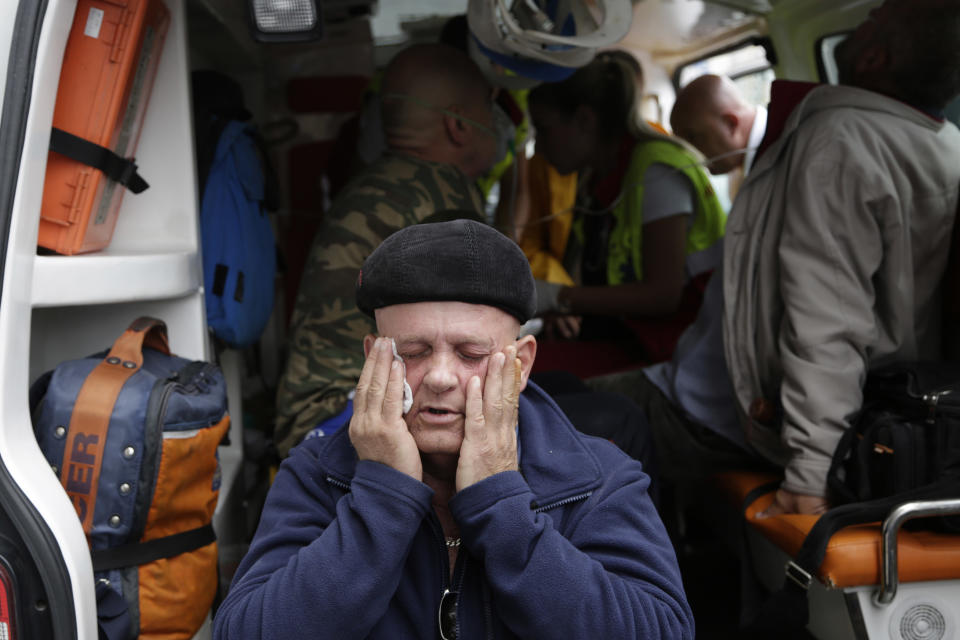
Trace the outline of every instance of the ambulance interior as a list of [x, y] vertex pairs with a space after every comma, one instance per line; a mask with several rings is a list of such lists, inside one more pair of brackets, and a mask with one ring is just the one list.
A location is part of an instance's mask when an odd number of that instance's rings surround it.
[[[138, 166], [152, 187], [139, 195], [126, 194], [109, 248], [76, 256], [36, 255], [37, 222], [16, 212], [38, 211], [40, 194], [23, 191], [14, 215], [8, 252], [17, 259], [6, 277], [14, 295], [5, 299], [9, 335], [30, 335], [29, 341], [11, 342], [2, 375], [21, 384], [0, 386], [24, 413], [23, 380], [31, 381], [61, 361], [102, 350], [136, 316], [153, 315], [167, 321], [172, 351], [185, 357], [218, 360], [227, 377], [232, 421], [229, 443], [220, 447], [223, 482], [214, 525], [219, 537], [221, 579], [224, 590], [254, 531], [276, 457], [270, 444], [273, 397], [283, 364], [286, 329], [310, 241], [334, 190], [344, 180], [344, 128], [354, 124], [368, 83], [396, 52], [412, 43], [436, 41], [445, 20], [466, 10], [466, 0], [322, 0], [319, 38], [309, 42], [259, 42], [253, 38], [247, 3], [236, 0], [166, 0], [171, 20], [136, 154]], [[279, 208], [271, 214], [280, 258], [273, 315], [257, 346], [240, 351], [218, 347], [206, 332], [199, 260], [198, 198], [191, 96], [191, 71], [215, 70], [239, 82], [252, 121], [264, 137], [279, 181]], [[831, 48], [879, 2], [875, 0], [633, 0], [633, 26], [617, 47], [633, 52], [644, 69], [645, 85], [641, 107], [644, 118], [667, 128], [677, 87], [706, 72], [731, 76], [755, 104], [765, 104], [774, 78], [831, 81]], [[707, 538], [677, 542], [701, 638], [736, 638], [738, 565], [727, 540], [712, 531]], [[76, 7], [75, 0], [48, 0], [38, 58], [21, 180], [26, 184], [41, 182], [63, 51]], [[871, 602], [872, 585], [834, 589], [820, 584], [814, 591], [809, 638], [890, 638], [888, 630], [903, 613], [903, 600], [885, 609]], [[27, 447], [22, 460], [6, 462], [52, 529], [75, 584], [84, 583], [85, 540], [67, 503], [45, 498], [60, 489], [37, 450]], [[944, 603], [960, 601], [959, 575], [908, 597], [907, 604], [927, 597], [946, 619], [944, 628], [960, 635], [960, 616]], [[715, 177], [718, 194], [728, 208], [737, 180]], [[783, 562], [787, 555], [760, 540], [765, 566]], [[77, 609], [94, 610], [92, 595], [73, 586]], [[22, 437], [29, 428], [29, 415], [21, 412]], [[726, 515], [702, 513], [702, 517], [720, 522]]]

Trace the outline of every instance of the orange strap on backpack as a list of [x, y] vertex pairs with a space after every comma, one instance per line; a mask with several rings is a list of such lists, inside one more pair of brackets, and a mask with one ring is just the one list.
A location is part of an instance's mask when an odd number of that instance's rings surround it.
[[93, 369], [84, 382], [78, 394], [71, 417], [64, 453], [60, 479], [81, 520], [85, 533], [89, 536], [92, 525], [102, 460], [110, 419], [119, 394], [126, 381], [139, 370], [143, 363], [143, 348], [148, 347], [166, 354], [170, 354], [165, 323], [156, 318], [142, 317], [135, 320], [115, 342], [104, 360]]

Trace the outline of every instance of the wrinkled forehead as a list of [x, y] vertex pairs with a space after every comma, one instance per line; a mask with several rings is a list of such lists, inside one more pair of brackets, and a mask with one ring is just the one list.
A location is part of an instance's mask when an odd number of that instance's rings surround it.
[[491, 306], [454, 301], [429, 301], [413, 303], [393, 305], [374, 310], [379, 335], [408, 339], [419, 338], [428, 340], [488, 342], [498, 347], [516, 339], [519, 332], [519, 323], [514, 317], [498, 308]]

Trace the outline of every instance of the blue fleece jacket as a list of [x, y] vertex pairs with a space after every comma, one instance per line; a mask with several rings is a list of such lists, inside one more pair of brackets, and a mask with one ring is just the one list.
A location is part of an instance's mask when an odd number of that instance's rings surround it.
[[681, 640], [694, 638], [692, 615], [685, 598], [674, 550], [646, 491], [649, 482], [640, 465], [608, 442], [579, 434], [547, 395], [530, 383], [521, 396], [519, 412], [520, 471], [499, 473], [456, 493], [449, 505], [463, 538], [452, 582], [442, 529], [431, 507], [431, 488], [379, 462], [358, 461], [346, 428], [329, 437], [305, 440], [281, 466], [268, 496], [257, 533], [216, 616], [214, 636], [217, 640], [382, 638], [390, 640], [438, 638], [438, 606], [446, 588], [457, 592], [458, 640], [514, 638], [572, 639], [629, 638]]

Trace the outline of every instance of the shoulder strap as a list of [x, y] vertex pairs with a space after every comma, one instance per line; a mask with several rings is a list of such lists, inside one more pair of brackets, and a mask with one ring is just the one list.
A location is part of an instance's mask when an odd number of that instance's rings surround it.
[[100, 471], [108, 428], [113, 408], [124, 384], [139, 370], [143, 363], [142, 348], [148, 346], [169, 355], [165, 324], [158, 319], [144, 317], [136, 319], [117, 340], [105, 358], [90, 373], [81, 386], [71, 415], [60, 479], [78, 514], [85, 532], [89, 536], [92, 528]]
[[137, 173], [137, 167], [133, 160], [124, 158], [107, 148], [65, 131], [54, 127], [51, 133], [49, 150], [59, 153], [83, 164], [100, 170], [109, 178], [123, 185], [132, 192], [136, 194], [140, 193], [149, 187], [148, 183]]
[[785, 629], [805, 628], [809, 620], [809, 604], [806, 595], [821, 565], [830, 539], [834, 533], [847, 526], [884, 520], [895, 507], [908, 502], [956, 496], [959, 482], [938, 482], [895, 495], [866, 502], [853, 503], [833, 508], [822, 515], [809, 532], [795, 558], [786, 564], [784, 585], [764, 603], [754, 620], [748, 626], [747, 631], [761, 637], [771, 637]]
[[857, 444], [860, 434], [857, 428], [860, 415], [852, 420], [852, 424], [843, 433], [833, 454], [827, 476], [828, 486], [838, 502], [848, 503], [855, 502], [858, 498], [844, 481], [843, 477], [847, 471], [845, 467], [846, 462], [849, 457], [858, 455]]

